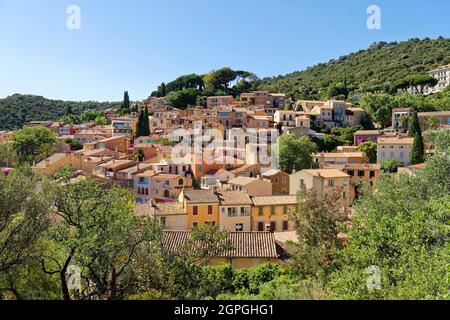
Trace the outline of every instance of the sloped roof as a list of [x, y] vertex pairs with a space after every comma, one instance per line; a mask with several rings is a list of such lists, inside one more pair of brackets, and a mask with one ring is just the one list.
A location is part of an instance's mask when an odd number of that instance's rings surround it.
[[[224, 241], [224, 244], [229, 243], [231, 249], [227, 249], [214, 255], [217, 258], [278, 258], [276, 242], [273, 233], [267, 232], [230, 232], [228, 236]], [[164, 231], [163, 236], [163, 243], [164, 249], [170, 252], [176, 252], [178, 248], [186, 245], [191, 238], [191, 231]], [[200, 248], [202, 248], [206, 245], [198, 241], [194, 244]]]
[[209, 190], [189, 190], [184, 192], [184, 196], [186, 200], [186, 203], [190, 204], [191, 203], [219, 203], [219, 201], [218, 197], [213, 191]]
[[297, 202], [297, 196], [295, 195], [278, 195], [276, 196], [268, 196], [254, 197], [252, 198], [254, 206], [271, 205], [279, 205], [296, 204]]
[[252, 203], [251, 199], [250, 198], [246, 192], [230, 191], [223, 191], [225, 192], [218, 193], [221, 205], [227, 206], [228, 205], [251, 205]]

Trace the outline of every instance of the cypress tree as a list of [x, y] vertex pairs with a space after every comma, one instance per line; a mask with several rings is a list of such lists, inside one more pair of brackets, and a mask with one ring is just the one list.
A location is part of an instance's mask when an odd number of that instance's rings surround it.
[[424, 148], [422, 136], [420, 133], [416, 133], [414, 137], [411, 160], [411, 164], [419, 164], [424, 162]]
[[149, 136], [150, 134], [149, 116], [148, 108], [146, 105], [145, 108], [143, 112], [142, 127], [142, 135], [145, 136]]
[[125, 91], [124, 94], [124, 99], [122, 107], [123, 110], [129, 111], [130, 109], [130, 103], [128, 91]]
[[424, 147], [421, 129], [417, 114], [418, 113], [414, 112], [410, 120], [408, 131], [410, 136], [413, 136], [414, 138], [413, 146], [412, 150], [411, 161], [412, 164], [418, 164], [423, 163], [424, 159]]
[[139, 114], [138, 121], [136, 125], [136, 131], [135, 136], [136, 138], [144, 135], [143, 132], [143, 126], [144, 116], [143, 112], [140, 112]]
[[408, 133], [411, 137], [415, 137], [416, 133], [419, 133], [421, 136], [421, 130], [420, 125], [417, 114], [415, 111], [410, 118], [409, 120], [408, 127]]
[[164, 82], [162, 84], [161, 82], [160, 91], [160, 95], [161, 97], [165, 97], [166, 95], [166, 86]]

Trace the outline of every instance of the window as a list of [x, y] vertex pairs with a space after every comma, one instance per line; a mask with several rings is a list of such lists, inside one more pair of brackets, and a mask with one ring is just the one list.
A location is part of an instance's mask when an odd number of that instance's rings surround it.
[[259, 216], [263, 216], [263, 207], [259, 207], [258, 210], [258, 212]]
[[364, 177], [364, 171], [362, 170], [358, 170], [358, 177]]
[[235, 231], [238, 232], [242, 232], [243, 230], [243, 224], [241, 223], [239, 223], [235, 225]]
[[204, 223], [207, 225], [212, 226], [216, 225], [215, 224], [215, 222], [213, 221], [208, 221]]
[[353, 177], [354, 175], [354, 170], [348, 170], [348, 174]]
[[194, 228], [198, 226], [198, 222], [193, 222], [193, 226]]
[[300, 189], [303, 189], [305, 187], [304, 180], [302, 179], [300, 179], [299, 184]]
[[193, 215], [198, 215], [198, 206], [193, 206]]
[[371, 170], [370, 173], [370, 178], [374, 178], [375, 176], [375, 171]]
[[334, 185], [334, 181], [332, 180], [328, 180], [328, 187], [333, 187]]
[[213, 214], [213, 206], [212, 205], [208, 205], [208, 214], [211, 215]]
[[264, 223], [262, 222], [258, 222], [258, 231], [264, 231]]
[[276, 222], [271, 222], [270, 225], [270, 231], [273, 232], [276, 230]]
[[276, 211], [276, 207], [275, 206], [271, 206], [271, 215], [275, 215]]
[[283, 207], [284, 211], [283, 209], [285, 215], [288, 214], [288, 205], [284, 205], [284, 209]]
[[286, 220], [284, 221], [283, 222], [283, 231], [288, 231], [288, 221]]
[[179, 184], [181, 187], [183, 184], [183, 179], [179, 179], [178, 185]]
[[246, 207], [241, 207], [240, 210], [240, 215], [242, 216], [247, 215], [248, 212]]

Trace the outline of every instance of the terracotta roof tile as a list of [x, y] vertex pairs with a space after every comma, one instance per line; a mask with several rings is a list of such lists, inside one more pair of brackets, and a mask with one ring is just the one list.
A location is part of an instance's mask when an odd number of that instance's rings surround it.
[[[230, 232], [228, 238], [224, 240], [228, 242], [231, 248], [218, 253], [214, 256], [217, 258], [278, 258], [276, 242], [273, 233], [267, 232]], [[192, 234], [188, 231], [165, 231], [163, 234], [163, 243], [164, 249], [170, 252], [175, 252], [184, 245], [188, 244]], [[202, 247], [202, 243], [198, 242], [197, 241], [196, 246]]]

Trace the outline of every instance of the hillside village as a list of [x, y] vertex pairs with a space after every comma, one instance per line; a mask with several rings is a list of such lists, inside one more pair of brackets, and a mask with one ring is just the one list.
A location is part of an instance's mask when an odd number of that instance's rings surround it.
[[[188, 235], [190, 230], [200, 225], [216, 225], [230, 233], [244, 254], [227, 257], [237, 267], [247, 267], [267, 261], [282, 259], [281, 247], [283, 242], [296, 239], [291, 213], [295, 211], [299, 200], [298, 194], [305, 191], [319, 195], [339, 191], [339, 200], [335, 204], [336, 208], [350, 209], [364, 186], [372, 187], [379, 177], [381, 171], [402, 172], [412, 175], [423, 167], [423, 160], [434, 152], [432, 143], [423, 145], [422, 134], [428, 130], [450, 130], [450, 111], [418, 112], [409, 107], [392, 109], [390, 126], [364, 130], [362, 124], [366, 111], [346, 101], [335, 99], [324, 101], [293, 100], [280, 93], [254, 91], [241, 94], [238, 99], [231, 95], [207, 97], [206, 105], [182, 109], [167, 105], [164, 97], [150, 97], [142, 103], [129, 103], [118, 109], [107, 109], [101, 114], [107, 121], [99, 125], [92, 121], [79, 124], [66, 124], [56, 121], [31, 121], [27, 127], [46, 127], [57, 136], [53, 151], [44, 159], [31, 165], [35, 176], [51, 176], [68, 167], [72, 168], [71, 177], [75, 180], [90, 177], [103, 182], [109, 187], [121, 186], [133, 191], [135, 201], [134, 210], [137, 217], [152, 217], [159, 221], [167, 234]], [[290, 136], [299, 139], [306, 137], [320, 141], [325, 135], [322, 130], [335, 130], [341, 128], [355, 128], [351, 145], [338, 145], [333, 151], [311, 153], [309, 166], [288, 171], [275, 161], [276, 149], [281, 143], [278, 137]], [[437, 81], [436, 85], [422, 90], [424, 94], [440, 92], [448, 86], [450, 81], [450, 65], [429, 72]], [[14, 140], [14, 132], [1, 131], [0, 144], [7, 144]], [[408, 126], [415, 118], [419, 127], [414, 134]], [[420, 156], [415, 155], [417, 139], [421, 140]], [[376, 156], [369, 156], [364, 146], [371, 147]], [[272, 249], [255, 254], [265, 244]], [[198, 137], [194, 134], [200, 134], [200, 149], [195, 147]], [[219, 146], [207, 147], [216, 141], [220, 141]], [[2, 171], [7, 175], [11, 169], [6, 166]], [[177, 149], [182, 143], [184, 148], [181, 153]], [[386, 169], [388, 163], [395, 166], [391, 169]], [[216, 135], [209, 134], [212, 129]], [[281, 151], [279, 157], [285, 157]]]

